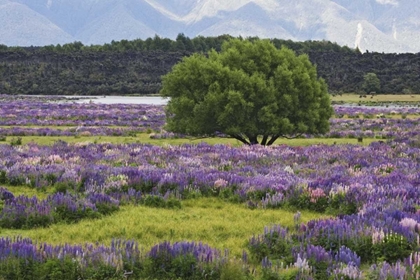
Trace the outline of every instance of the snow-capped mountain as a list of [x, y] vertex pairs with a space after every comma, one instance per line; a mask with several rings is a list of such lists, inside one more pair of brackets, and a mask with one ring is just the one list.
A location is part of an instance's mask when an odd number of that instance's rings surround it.
[[314, 40], [327, 40], [353, 48], [357, 46], [362, 51], [393, 52], [420, 52], [420, 1], [415, 0], [240, 0], [65, 0], [0, 0], [0, 44], [11, 46], [37, 46], [68, 43], [78, 41], [88, 45], [108, 43], [113, 40], [145, 38], [157, 36], [175, 39], [180, 32], [191, 38], [198, 36], [216, 36], [228, 33], [233, 36], [289, 39], [297, 41]]

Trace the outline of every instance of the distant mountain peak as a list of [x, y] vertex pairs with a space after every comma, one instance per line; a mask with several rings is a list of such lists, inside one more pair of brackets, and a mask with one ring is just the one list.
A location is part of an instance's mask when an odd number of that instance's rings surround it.
[[85, 44], [102, 44], [115, 40], [140, 38], [145, 39], [156, 35], [173, 39], [181, 32], [190, 37], [201, 36], [216, 36], [225, 34], [269, 38], [289, 39], [301, 41], [308, 40], [327, 40], [353, 48], [358, 47], [361, 51], [396, 52], [420, 52], [420, 1], [416, 0], [277, 0], [237, 0], [233, 1], [217, 0], [44, 0], [0, 0], [0, 44], [14, 46], [45, 45], [79, 41]]

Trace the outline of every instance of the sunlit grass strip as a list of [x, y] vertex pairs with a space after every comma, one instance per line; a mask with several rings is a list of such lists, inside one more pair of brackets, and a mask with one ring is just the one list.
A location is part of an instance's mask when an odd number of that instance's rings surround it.
[[[7, 189], [12, 192], [15, 196], [24, 195], [30, 197], [35, 196], [39, 199], [46, 199], [48, 195], [53, 193], [53, 189], [52, 188], [43, 190], [38, 189], [29, 187], [27, 186], [7, 186]], [[4, 186], [0, 186], [1, 187], [6, 187]]]
[[420, 102], [420, 95], [417, 94], [413, 95], [415, 94], [410, 95], [410, 94], [405, 95], [399, 94], [381, 94], [375, 95], [372, 99], [370, 94], [366, 96], [368, 97], [364, 98], [360, 98], [360, 94], [341, 94], [343, 95], [339, 95], [331, 96], [331, 100], [337, 102], [353, 103], [357, 103], [361, 101], [364, 102]]
[[[220, 249], [228, 249], [230, 253], [236, 256], [241, 256], [249, 238], [262, 232], [265, 226], [272, 224], [280, 224], [286, 227], [294, 228], [293, 212], [283, 210], [261, 209], [248, 209], [245, 205], [228, 203], [216, 198], [201, 198], [201, 199], [182, 201], [183, 208], [177, 210], [159, 209], [140, 206], [124, 206], [116, 213], [98, 220], [87, 220], [74, 224], [56, 224], [46, 228], [30, 230], [10, 230], [0, 229], [0, 236], [14, 236], [19, 235], [30, 238], [39, 242], [46, 242], [52, 244], [83, 244], [87, 242], [93, 243], [98, 242], [108, 244], [114, 238], [133, 239], [146, 249], [162, 241], [200, 241]], [[326, 216], [309, 212], [302, 212], [301, 223]]]
[[[69, 143], [102, 143], [123, 144], [136, 143], [156, 145], [160, 146], [171, 145], [196, 144], [204, 142], [211, 145], [222, 144], [236, 146], [242, 146], [242, 143], [237, 140], [229, 138], [209, 138], [187, 139], [151, 139], [149, 134], [141, 133], [135, 137], [113, 136], [84, 136], [80, 137], [68, 136], [18, 136], [22, 139], [22, 144], [35, 143], [41, 145], [51, 145], [60, 140]], [[280, 138], [273, 144], [278, 145], [303, 146], [322, 144], [332, 145], [335, 144], [362, 144], [366, 145], [379, 140], [372, 138], [364, 138], [363, 143], [359, 143], [356, 138], [304, 138], [288, 139]], [[4, 141], [0, 142], [0, 144], [10, 144], [13, 139], [18, 137], [10, 136]]]

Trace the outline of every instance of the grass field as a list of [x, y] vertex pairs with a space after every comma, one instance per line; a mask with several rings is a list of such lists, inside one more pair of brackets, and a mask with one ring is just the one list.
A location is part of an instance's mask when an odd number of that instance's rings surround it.
[[374, 102], [378, 103], [385, 102], [411, 102], [415, 103], [416, 102], [420, 102], [420, 94], [415, 95], [389, 94], [384, 94], [374, 95], [373, 98], [370, 94], [369, 96], [368, 94], [366, 98], [360, 98], [360, 95], [356, 94], [344, 94], [340, 95], [336, 95], [331, 97], [332, 102], [354, 103], [363, 102]]
[[[234, 146], [242, 146], [241, 142], [235, 139], [227, 138], [210, 138], [188, 139], [151, 139], [149, 134], [141, 133], [135, 137], [113, 136], [82, 136], [78, 137], [70, 136], [21, 136], [22, 144], [27, 144], [32, 142], [41, 145], [51, 145], [60, 140], [69, 143], [104, 143], [121, 144], [136, 143], [156, 145], [162, 146], [167, 145], [196, 144], [203, 142], [213, 145], [218, 144], [226, 144]], [[323, 144], [331, 145], [335, 144], [362, 144], [367, 145], [374, 141], [378, 141], [378, 139], [363, 139], [363, 143], [359, 143], [356, 138], [302, 138], [292, 139], [278, 138], [275, 143], [277, 145], [306, 146], [310, 145]], [[18, 137], [10, 136], [5, 140], [7, 141], [0, 142], [0, 144], [9, 144], [14, 139]]]

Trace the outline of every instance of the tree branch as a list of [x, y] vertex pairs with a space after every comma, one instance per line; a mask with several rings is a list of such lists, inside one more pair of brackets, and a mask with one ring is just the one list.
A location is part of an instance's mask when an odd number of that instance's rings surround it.
[[279, 135], [282, 137], [288, 139], [295, 139], [301, 136], [302, 135], [304, 134], [302, 133], [300, 133], [292, 137], [285, 135]]
[[230, 134], [232, 135], [228, 135], [231, 137], [238, 140], [243, 143], [247, 145], [251, 145], [250, 142], [249, 142], [244, 138], [240, 135], [238, 134]]

